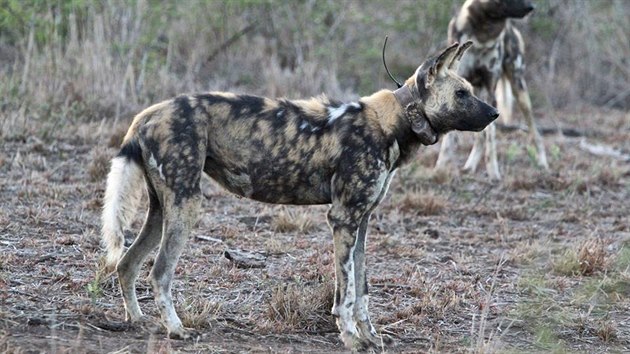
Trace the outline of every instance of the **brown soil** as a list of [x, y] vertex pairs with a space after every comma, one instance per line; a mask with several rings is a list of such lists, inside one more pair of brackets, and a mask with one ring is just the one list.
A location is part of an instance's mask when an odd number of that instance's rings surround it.
[[[548, 351], [621, 352], [630, 350], [630, 164], [610, 157], [595, 156], [580, 149], [579, 138], [545, 137], [553, 172], [539, 172], [528, 157], [525, 133], [499, 133], [500, 160], [505, 178], [500, 184], [487, 181], [483, 172], [460, 176], [431, 172], [439, 147], [423, 148], [415, 162], [398, 173], [385, 200], [372, 217], [368, 242], [371, 315], [380, 332], [393, 337], [396, 343], [389, 352], [515, 352]], [[165, 332], [127, 326], [116, 277], [100, 274], [99, 217], [107, 161], [117, 150], [106, 146], [110, 136], [86, 139], [80, 135], [47, 141], [26, 137], [2, 141], [0, 147], [0, 352], [327, 352], [344, 351], [329, 312], [333, 282], [331, 237], [325, 219], [326, 206], [304, 207], [272, 206], [234, 197], [211, 183], [204, 183], [204, 211], [178, 267], [172, 291], [183, 321], [201, 334], [196, 341], [165, 340]], [[630, 116], [626, 113], [586, 111], [555, 118], [580, 123], [580, 127], [599, 134], [587, 140], [630, 152]], [[263, 254], [265, 268], [240, 269], [222, 255], [229, 247]], [[147, 279], [148, 265], [137, 286], [144, 314], [158, 318]], [[462, 163], [470, 144], [467, 138], [460, 139]], [[135, 231], [143, 218], [139, 210]]]

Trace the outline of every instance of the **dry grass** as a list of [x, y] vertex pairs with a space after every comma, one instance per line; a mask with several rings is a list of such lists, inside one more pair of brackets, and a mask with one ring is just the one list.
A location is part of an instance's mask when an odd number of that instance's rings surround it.
[[596, 328], [596, 333], [599, 338], [606, 343], [609, 343], [617, 339], [617, 328], [616, 324], [612, 321], [608, 320], [604, 320], [599, 323], [597, 330]]
[[554, 260], [553, 264], [553, 268], [556, 273], [563, 275], [578, 275], [589, 276], [606, 270], [609, 262], [609, 256], [605, 248], [605, 243], [599, 238], [590, 238], [581, 243], [577, 249], [567, 249], [561, 256]]
[[554, 191], [560, 191], [564, 190], [571, 185], [571, 181], [568, 180], [563, 176], [559, 174], [550, 174], [542, 172], [535, 172], [537, 173], [515, 174], [517, 175], [508, 176], [506, 180], [506, 184], [510, 190], [524, 190], [529, 191], [539, 189], [544, 189]]
[[93, 149], [91, 153], [90, 162], [88, 166], [88, 175], [91, 182], [100, 182], [105, 180], [110, 169], [110, 165], [111, 153], [106, 149], [102, 147], [98, 146]]
[[289, 331], [326, 331], [333, 328], [333, 319], [330, 311], [333, 305], [334, 291], [333, 281], [329, 278], [327, 281], [317, 284], [295, 284], [281, 285], [277, 286], [271, 290], [271, 295], [266, 304], [266, 311], [269, 329], [280, 332]]
[[447, 202], [443, 197], [432, 192], [420, 191], [410, 191], [404, 194], [404, 195], [398, 204], [401, 211], [407, 213], [421, 215], [436, 215], [442, 212], [446, 208]]
[[606, 251], [604, 242], [599, 238], [587, 240], [581, 245], [577, 254], [579, 263], [579, 270], [582, 275], [591, 275], [595, 273], [603, 271], [606, 269], [608, 262], [608, 256]]
[[196, 329], [202, 329], [210, 327], [212, 318], [213, 320], [221, 309], [221, 303], [212, 302], [199, 297], [192, 297], [190, 303], [185, 303], [179, 311], [182, 323], [185, 327]]
[[272, 220], [272, 226], [275, 231], [283, 233], [296, 232], [306, 234], [316, 229], [316, 225], [314, 224], [310, 213], [303, 211], [292, 210], [285, 208], [275, 215]]

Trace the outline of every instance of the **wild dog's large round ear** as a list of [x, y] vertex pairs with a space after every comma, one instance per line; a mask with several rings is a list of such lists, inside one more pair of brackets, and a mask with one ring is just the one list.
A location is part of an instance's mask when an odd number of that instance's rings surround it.
[[411, 124], [411, 128], [413, 132], [417, 135], [420, 141], [424, 145], [431, 145], [437, 143], [438, 139], [438, 135], [433, 129], [429, 123], [426, 117], [422, 112], [417, 102], [412, 102], [405, 107], [406, 114]]
[[472, 46], [473, 42], [469, 40], [460, 46], [458, 48], [450, 64], [449, 65], [449, 69], [453, 70], [457, 70], [458, 67], [461, 59], [463, 55], [470, 46]]
[[459, 46], [457, 42], [447, 48], [438, 55], [430, 67], [427, 74], [427, 79], [425, 82], [426, 87], [430, 86], [437, 77], [444, 76], [454, 58], [457, 53]]

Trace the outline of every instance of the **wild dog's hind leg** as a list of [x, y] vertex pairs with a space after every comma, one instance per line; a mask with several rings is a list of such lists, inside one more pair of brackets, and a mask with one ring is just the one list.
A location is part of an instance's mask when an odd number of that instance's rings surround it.
[[197, 218], [201, 200], [200, 193], [182, 199], [174, 194], [165, 198], [163, 214], [164, 215], [163, 234], [158, 254], [151, 272], [152, 287], [155, 295], [155, 301], [163, 322], [167, 329], [170, 338], [179, 339], [185, 339], [190, 337], [189, 331], [185, 330], [180, 319], [175, 310], [171, 293], [172, 280], [175, 269], [194, 224]]
[[162, 228], [162, 209], [158, 198], [154, 189], [149, 184], [147, 187], [149, 198], [149, 209], [144, 224], [140, 233], [134, 242], [122, 258], [117, 267], [120, 285], [125, 305], [127, 321], [135, 322], [141, 320], [142, 314], [136, 297], [135, 284], [136, 279], [144, 261], [149, 253], [159, 244]]
[[518, 103], [519, 107], [527, 122], [530, 138], [536, 146], [537, 154], [537, 162], [539, 166], [547, 170], [549, 170], [544, 143], [536, 125], [533, 115], [531, 102], [526, 83], [521, 71], [517, 71], [511, 74], [513, 82], [512, 89]]

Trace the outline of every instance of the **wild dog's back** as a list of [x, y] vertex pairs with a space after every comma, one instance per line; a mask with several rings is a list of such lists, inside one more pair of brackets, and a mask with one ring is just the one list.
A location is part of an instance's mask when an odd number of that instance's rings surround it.
[[177, 184], [194, 188], [198, 180], [189, 169], [201, 156], [205, 156], [203, 167], [205, 172], [231, 192], [260, 201], [291, 204], [321, 204], [330, 202], [330, 182], [337, 162], [342, 152], [339, 130], [351, 129], [350, 125], [341, 121], [354, 119], [363, 108], [360, 103], [344, 104], [330, 101], [324, 97], [307, 100], [277, 100], [261, 97], [218, 92], [202, 94], [180, 96], [148, 108], [137, 116], [125, 140], [137, 140], [142, 148], [144, 159], [162, 173], [174, 175]]
[[[204, 171], [232, 192], [260, 201], [288, 204], [321, 204], [330, 202], [330, 184], [335, 166], [342, 150], [337, 132], [344, 124], [336, 124], [337, 119], [349, 119], [353, 112], [359, 111], [360, 106], [351, 107], [336, 103], [331, 103], [324, 98], [303, 101], [275, 100], [260, 97], [240, 95], [230, 96], [217, 93], [197, 96], [202, 106], [208, 104], [207, 112], [210, 120], [207, 156]], [[329, 105], [337, 107], [338, 112], [329, 115]]]

